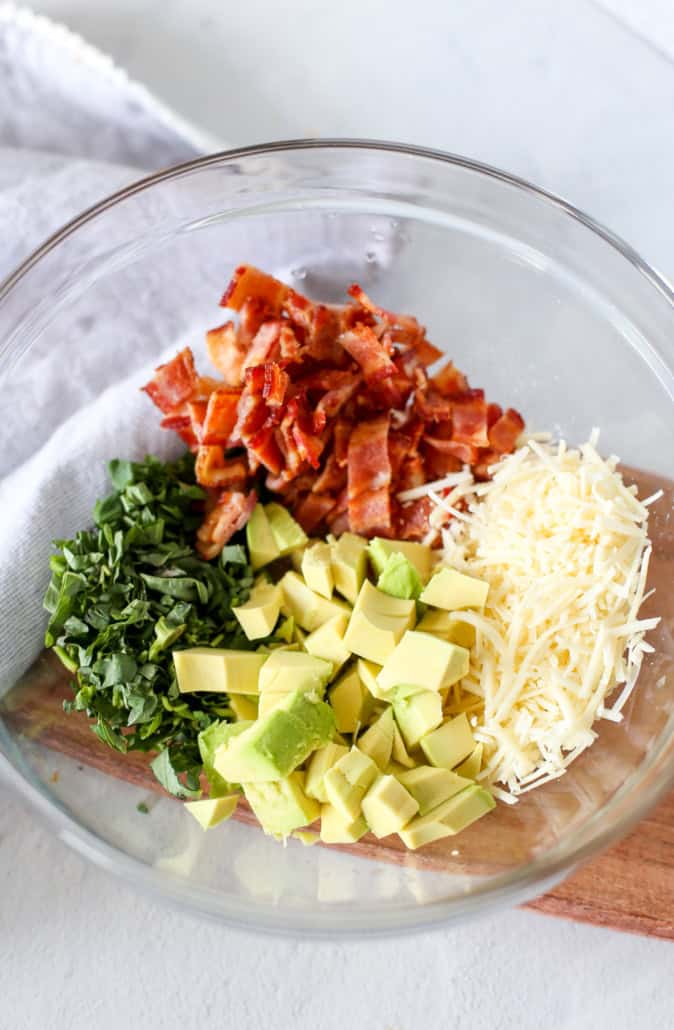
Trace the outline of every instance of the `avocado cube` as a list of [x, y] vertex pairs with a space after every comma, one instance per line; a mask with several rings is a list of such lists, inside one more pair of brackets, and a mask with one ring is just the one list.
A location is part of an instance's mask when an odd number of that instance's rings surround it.
[[215, 757], [219, 749], [250, 726], [253, 722], [249, 721], [232, 722], [215, 721], [198, 734], [198, 747], [205, 775], [208, 781], [210, 799], [233, 793], [234, 785], [219, 775], [214, 766]]
[[343, 602], [336, 599], [328, 600], [311, 590], [300, 575], [292, 570], [284, 575], [279, 584], [282, 592], [282, 611], [284, 615], [293, 617], [297, 625], [311, 633], [330, 619], [343, 614], [350, 615], [350, 608]]
[[484, 581], [461, 573], [456, 570], [445, 567], [436, 571], [420, 596], [420, 600], [424, 603], [450, 611], [472, 608], [483, 608], [487, 600], [489, 585]]
[[493, 798], [487, 790], [475, 784], [471, 784], [455, 796], [424, 815], [418, 816], [399, 832], [402, 842], [412, 850], [447, 836], [454, 835], [493, 809], [495, 805]]
[[431, 634], [470, 650], [475, 644], [476, 635], [474, 626], [469, 623], [459, 619], [452, 613], [441, 609], [428, 609], [416, 627], [418, 631]]
[[476, 779], [481, 769], [483, 752], [483, 743], [478, 743], [468, 757], [459, 765], [455, 767], [454, 771], [459, 775], [472, 780]]
[[423, 816], [467, 787], [471, 785], [471, 781], [446, 769], [423, 765], [397, 774], [397, 778], [419, 804], [419, 814]]
[[292, 838], [300, 841], [304, 847], [309, 847], [315, 845], [320, 841], [320, 834], [313, 831], [300, 830], [296, 830], [291, 833]]
[[460, 715], [448, 720], [436, 729], [420, 738], [420, 745], [427, 759], [432, 765], [451, 770], [469, 756], [475, 747], [475, 741], [466, 714], [462, 712]]
[[280, 551], [274, 538], [268, 518], [262, 505], [257, 503], [246, 525], [246, 538], [252, 569], [256, 570], [280, 557]]
[[362, 684], [373, 698], [383, 699], [383, 694], [380, 690], [377, 680], [378, 675], [381, 670], [382, 666], [374, 662], [371, 662], [361, 658], [357, 662], [357, 671]]
[[377, 575], [381, 575], [388, 558], [393, 554], [401, 554], [413, 565], [422, 583], [426, 583], [429, 579], [434, 560], [433, 550], [425, 544], [407, 541], [391, 540], [375, 537], [370, 543], [368, 549], [370, 560]]
[[327, 802], [327, 796], [324, 785], [324, 777], [328, 770], [334, 766], [349, 750], [346, 746], [335, 742], [330, 742], [312, 754], [307, 765], [305, 777], [305, 793], [323, 803]]
[[415, 767], [416, 763], [414, 759], [410, 756], [405, 746], [403, 738], [397, 725], [394, 720], [393, 725], [393, 739], [391, 756], [392, 760], [402, 768], [410, 769]]
[[306, 692], [315, 691], [322, 696], [325, 688], [332, 675], [332, 666], [331, 662], [303, 652], [277, 649], [270, 654], [260, 674], [259, 681], [259, 690], [262, 695], [269, 693], [289, 693], [299, 690]]
[[442, 720], [442, 700], [437, 692], [427, 690], [419, 691], [413, 687], [408, 689], [418, 692], [408, 693], [404, 688], [396, 692], [393, 704], [394, 715], [407, 749], [414, 748], [424, 736], [441, 724]]
[[345, 644], [358, 656], [383, 665], [405, 632], [414, 625], [416, 613], [415, 601], [395, 598], [379, 590], [366, 580], [363, 584], [357, 598], [345, 636]]
[[333, 579], [335, 587], [351, 604], [355, 603], [365, 578], [367, 570], [367, 552], [368, 544], [367, 539], [346, 531], [331, 545]]
[[185, 808], [194, 817], [204, 830], [211, 828], [231, 817], [237, 806], [239, 798], [238, 794], [229, 795], [184, 803]]
[[365, 755], [356, 748], [352, 748], [348, 753], [337, 761], [324, 775], [324, 785], [328, 802], [338, 809], [347, 820], [354, 822], [360, 813], [362, 798], [379, 773], [378, 767], [369, 756]]
[[386, 660], [377, 678], [379, 689], [385, 697], [391, 696], [392, 691], [401, 684], [415, 685], [422, 689], [438, 691], [453, 684], [468, 673], [470, 656], [468, 651], [432, 635], [413, 630], [408, 630]]
[[250, 695], [242, 695], [229, 693], [229, 703], [237, 721], [254, 721], [258, 716], [258, 698]]
[[329, 706], [312, 695], [299, 691], [286, 695], [285, 700], [270, 712], [260, 718], [243, 732], [217, 751], [214, 763], [215, 769], [226, 781], [243, 783], [281, 780], [301, 765], [313, 751], [329, 742], [335, 732], [334, 715]]
[[309, 654], [323, 659], [332, 663], [333, 673], [339, 670], [348, 660], [351, 656], [351, 652], [344, 643], [344, 636], [349, 620], [347, 614], [340, 614], [330, 619], [304, 639], [304, 647]]
[[256, 782], [242, 783], [243, 790], [249, 804], [266, 834], [277, 836], [286, 837], [294, 830], [312, 823], [320, 814], [320, 807], [317, 801], [307, 796], [304, 790], [304, 778], [302, 772], [293, 772], [286, 778], [273, 782]]
[[370, 707], [371, 699], [369, 694], [363, 684], [356, 668], [352, 668], [345, 672], [329, 691], [329, 701], [334, 711], [337, 728], [340, 733], [354, 733], [359, 725], [365, 721]]
[[343, 844], [356, 842], [367, 833], [367, 825], [362, 815], [358, 815], [354, 820], [344, 816], [342, 812], [330, 804], [324, 804], [321, 809], [321, 817], [320, 838], [323, 843], [330, 844]]
[[272, 535], [281, 556], [286, 556], [298, 548], [305, 546], [308, 538], [299, 524], [283, 506], [277, 503], [270, 503], [265, 505], [265, 511], [271, 530]]
[[[265, 717], [271, 712], [284, 703], [288, 696], [288, 692], [277, 692], [268, 690], [260, 695], [258, 709], [258, 719]], [[316, 693], [316, 696], [321, 697], [322, 693]]]
[[320, 541], [311, 544], [302, 552], [301, 571], [307, 586], [315, 592], [327, 599], [332, 597], [334, 586], [334, 581], [332, 565], [332, 549], [328, 543]]
[[200, 691], [247, 694], [257, 694], [259, 674], [266, 660], [266, 655], [252, 652], [205, 647], [196, 647], [188, 649], [173, 651], [173, 659], [180, 693], [188, 693]]
[[422, 584], [419, 576], [415, 568], [404, 555], [397, 552], [389, 555], [378, 578], [377, 585], [378, 589], [392, 596], [405, 599], [417, 599], [422, 591]]
[[376, 837], [381, 838], [401, 830], [418, 812], [419, 806], [416, 800], [393, 775], [380, 775], [362, 798], [362, 813], [370, 829]]
[[386, 769], [391, 757], [394, 734], [394, 722], [392, 709], [388, 706], [358, 740], [357, 745], [359, 750], [370, 757], [382, 772]]
[[282, 599], [280, 586], [262, 583], [253, 588], [247, 601], [239, 606], [232, 607], [232, 611], [242, 628], [248, 640], [260, 639], [271, 635], [278, 619]]

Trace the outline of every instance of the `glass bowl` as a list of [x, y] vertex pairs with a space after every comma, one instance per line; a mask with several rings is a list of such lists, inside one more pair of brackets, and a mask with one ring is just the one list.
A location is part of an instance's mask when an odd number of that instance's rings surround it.
[[[36, 545], [16, 549], [2, 589], [10, 589], [14, 616], [2, 624], [0, 759], [4, 775], [66, 842], [101, 866], [157, 894], [234, 925], [284, 932], [324, 934], [399, 932], [449, 923], [500, 904], [530, 900], [631, 827], [674, 780], [674, 625], [671, 491], [652, 507], [652, 583], [660, 588], [645, 609], [663, 617], [622, 723], [601, 722], [599, 740], [561, 778], [496, 811], [458, 837], [449, 859], [436, 846], [375, 861], [364, 844], [355, 851], [278, 844], [254, 827], [231, 822], [205, 835], [177, 803], [62, 755], [44, 722], [16, 717], [39, 694], [46, 667], [40, 653], [44, 619], [39, 603], [48, 578], [48, 538], [68, 535], [86, 522], [94, 500], [105, 488], [105, 460], [168, 451], [169, 445], [150, 406], [112, 437], [97, 418], [106, 388], [126, 377], [129, 392], [142, 385], [144, 369], [187, 342], [198, 346], [205, 330], [221, 322], [217, 300], [235, 265], [251, 261], [318, 299], [342, 301], [346, 285], [357, 280], [384, 306], [418, 315], [434, 341], [493, 399], [522, 410], [530, 428], [552, 430], [579, 444], [598, 425], [603, 453], [618, 453], [625, 464], [663, 478], [674, 477], [674, 300], [671, 290], [627, 245], [564, 202], [497, 170], [442, 153], [380, 142], [311, 141], [270, 144], [216, 155], [147, 178], [90, 209], [43, 245], [0, 289], [0, 396], [17, 429], [4, 446], [4, 474], [38, 450], [77, 436], [77, 444], [60, 473], [68, 497], [51, 526], [35, 489], [25, 517], [35, 526]], [[82, 405], [92, 432], [82, 440]]]

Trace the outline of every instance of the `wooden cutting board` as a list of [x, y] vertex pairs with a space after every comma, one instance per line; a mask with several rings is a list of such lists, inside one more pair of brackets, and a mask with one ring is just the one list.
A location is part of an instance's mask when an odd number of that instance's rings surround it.
[[[673, 792], [625, 839], [573, 873], [570, 878], [527, 906], [542, 912], [617, 929], [674, 940], [674, 796]], [[98, 770], [152, 791], [163, 792], [149, 768], [150, 756], [134, 752], [123, 756], [102, 744], [92, 732], [86, 719], [79, 714], [65, 715], [61, 702], [71, 695], [68, 684], [70, 678], [54, 655], [44, 651], [27, 676], [5, 699], [0, 715], [13, 731]], [[651, 532], [655, 549], [661, 558], [657, 608], [671, 627], [672, 621], [674, 570], [674, 520], [668, 519], [674, 503], [674, 484], [642, 472], [626, 469], [626, 479], [637, 481], [641, 497], [661, 487], [667, 491], [661, 509], [663, 517], [652, 521]], [[357, 844], [341, 848], [363, 856], [439, 870], [455, 865], [453, 843], [439, 842], [410, 856], [396, 836], [380, 841], [369, 835]], [[498, 854], [503, 823], [516, 831], [518, 807], [499, 806], [500, 824], [489, 830], [490, 820], [481, 820], [480, 838], [471, 837], [474, 827], [463, 833], [459, 839], [471, 870], [476, 870], [484, 853]], [[256, 821], [245, 803], [240, 803], [235, 817], [252, 824]], [[508, 832], [508, 840], [517, 841], [517, 832]], [[518, 859], [512, 851], [509, 859]]]

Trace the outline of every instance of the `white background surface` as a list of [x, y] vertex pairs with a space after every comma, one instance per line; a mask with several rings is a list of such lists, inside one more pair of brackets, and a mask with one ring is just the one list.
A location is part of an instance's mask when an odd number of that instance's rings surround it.
[[[664, 272], [674, 276], [674, 68], [674, 7], [670, 0], [541, 0], [416, 0], [285, 1], [259, 0], [43, 0], [32, 7], [64, 22], [103, 49], [185, 116], [234, 144], [301, 135], [371, 136], [416, 142], [464, 153], [507, 168], [567, 196], [625, 236]], [[0, 811], [0, 1030], [209, 1027], [291, 1030], [353, 1026], [382, 1030], [439, 1030], [446, 1027], [599, 1030], [648, 1026], [652, 1030], [674, 1026], [673, 946], [574, 925], [522, 912], [506, 913], [452, 932], [396, 941], [332, 944], [273, 940], [231, 932], [158, 907], [96, 871], [43, 832], [15, 803], [2, 797]]]

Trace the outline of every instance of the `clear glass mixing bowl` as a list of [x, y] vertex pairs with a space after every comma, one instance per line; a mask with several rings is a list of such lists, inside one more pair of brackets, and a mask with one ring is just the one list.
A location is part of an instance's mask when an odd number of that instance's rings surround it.
[[[218, 319], [217, 299], [235, 264], [252, 261], [319, 299], [339, 301], [347, 284], [357, 280], [384, 306], [418, 315], [434, 340], [490, 397], [522, 410], [531, 428], [546, 428], [582, 443], [594, 425], [601, 427], [601, 447], [635, 468], [674, 478], [674, 300], [671, 290], [627, 245], [561, 201], [499, 171], [441, 153], [385, 144], [338, 141], [281, 143], [217, 155], [150, 177], [95, 206], [47, 242], [0, 289], [0, 395], [23, 429], [11, 443], [14, 465], [34, 452], [79, 405], [103, 392], [112, 377], [130, 376], [131, 389], [143, 383], [140, 370], [169, 348], [199, 339]], [[654, 506], [651, 527], [656, 543], [650, 580], [660, 588], [646, 609], [664, 616], [622, 724], [601, 723], [599, 741], [559, 780], [529, 794], [514, 808], [504, 806], [460, 836], [450, 859], [438, 860], [436, 846], [386, 862], [325, 848], [281, 847], [252, 826], [231, 823], [205, 835], [174, 800], [161, 797], [142, 815], [135, 807], [149, 792], [60, 755], [46, 729], [33, 719], [28, 730], [17, 714], [39, 691], [45, 664], [30, 665], [42, 648], [39, 600], [48, 578], [46, 554], [16, 553], [12, 575], [27, 637], [18, 650], [3, 624], [0, 672], [2, 772], [63, 839], [96, 863], [151, 891], [232, 924], [283, 932], [324, 933], [385, 933], [449, 923], [500, 903], [517, 903], [541, 893], [581, 861], [623, 833], [644, 814], [674, 779], [674, 636], [672, 492]], [[91, 425], [91, 484], [54, 536], [76, 530], [102, 484], [102, 455], [98, 426]], [[150, 410], [131, 457], [167, 444]], [[54, 352], [63, 359], [47, 378], [40, 371]]]

